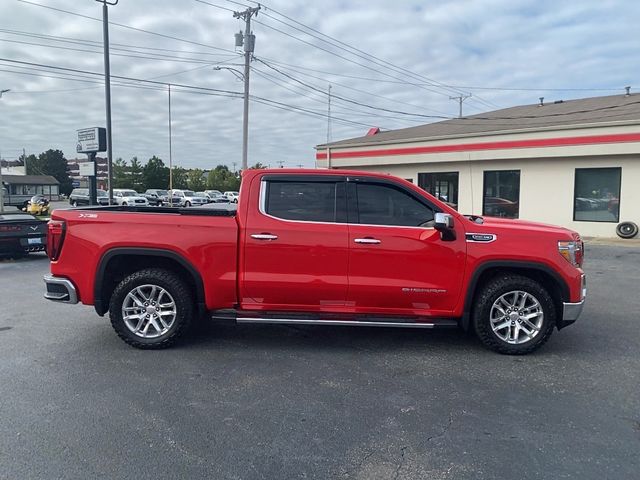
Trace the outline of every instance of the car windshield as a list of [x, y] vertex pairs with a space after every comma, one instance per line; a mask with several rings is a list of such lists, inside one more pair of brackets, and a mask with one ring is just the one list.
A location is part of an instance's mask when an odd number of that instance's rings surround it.
[[123, 196], [138, 196], [138, 193], [132, 190], [125, 190], [121, 192]]
[[201, 197], [206, 198], [206, 194], [203, 192], [196, 192], [195, 195], [197, 197]]
[[97, 190], [97, 197], [107, 197], [108, 195], [108, 193], [106, 191], [102, 190]]
[[[156, 190], [155, 193], [159, 196], [166, 196], [168, 192], [165, 190]], [[155, 192], [150, 192], [153, 193]]]
[[194, 192], [193, 191], [185, 190], [184, 191], [184, 195], [187, 196], [196, 196]]

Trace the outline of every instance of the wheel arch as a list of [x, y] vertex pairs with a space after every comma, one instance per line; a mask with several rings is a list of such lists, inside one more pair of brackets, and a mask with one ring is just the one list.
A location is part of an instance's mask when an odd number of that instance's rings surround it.
[[199, 314], [206, 311], [204, 284], [201, 276], [197, 269], [185, 258], [180, 254], [170, 250], [151, 248], [113, 248], [104, 253], [99, 261], [94, 283], [94, 307], [97, 313], [102, 316], [107, 312], [110, 298], [113, 291], [118, 283], [129, 274], [144, 268], [155, 267], [164, 268], [173, 271], [186, 281], [189, 286], [193, 289]]
[[471, 275], [464, 301], [464, 307], [461, 325], [464, 330], [469, 330], [475, 299], [481, 287], [497, 275], [505, 273], [511, 273], [525, 276], [534, 280], [543, 285], [553, 299], [558, 315], [556, 321], [561, 320], [563, 303], [570, 301], [570, 292], [569, 287], [559, 274], [546, 264], [522, 261], [488, 261], [479, 265]]

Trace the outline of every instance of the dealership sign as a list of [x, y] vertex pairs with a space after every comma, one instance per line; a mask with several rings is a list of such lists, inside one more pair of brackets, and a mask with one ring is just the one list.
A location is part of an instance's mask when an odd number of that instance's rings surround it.
[[79, 169], [79, 175], [82, 176], [95, 176], [96, 174], [95, 162], [93, 161], [90, 161], [86, 162], [82, 162], [78, 163]]
[[77, 144], [76, 151], [79, 153], [89, 153], [102, 152], [106, 151], [106, 129], [101, 127], [93, 127], [91, 128], [81, 129], [77, 131]]

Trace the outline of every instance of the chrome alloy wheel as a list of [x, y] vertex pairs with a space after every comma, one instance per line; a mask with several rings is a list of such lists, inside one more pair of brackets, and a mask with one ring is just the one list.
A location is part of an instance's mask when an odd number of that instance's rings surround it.
[[122, 319], [129, 330], [136, 335], [143, 338], [156, 338], [163, 335], [171, 328], [175, 321], [177, 312], [175, 301], [168, 291], [159, 286], [147, 284], [138, 286], [130, 291], [126, 296], [122, 305]]
[[529, 341], [538, 335], [541, 330], [544, 319], [544, 313], [539, 301], [532, 294], [522, 291], [512, 291], [502, 295], [493, 303], [490, 313], [490, 321], [491, 327], [495, 335], [502, 340], [510, 344], [521, 344]]

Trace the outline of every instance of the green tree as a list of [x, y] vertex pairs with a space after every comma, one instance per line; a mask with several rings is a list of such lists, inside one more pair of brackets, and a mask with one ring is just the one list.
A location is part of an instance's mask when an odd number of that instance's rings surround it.
[[204, 177], [204, 173], [202, 169], [196, 169], [192, 169], [188, 171], [188, 176], [187, 181], [189, 189], [195, 191], [200, 191], [205, 190], [206, 186], [206, 182]]
[[126, 161], [119, 157], [113, 163], [113, 182], [114, 188], [132, 188], [131, 180], [129, 172], [129, 168]]
[[23, 163], [26, 159], [26, 175], [45, 175], [41, 170], [42, 166], [38, 158], [35, 154], [30, 154], [24, 160], [21, 156]]
[[188, 174], [187, 170], [181, 167], [174, 167], [172, 176], [173, 178], [173, 189], [188, 189]]
[[169, 185], [169, 168], [165, 166], [164, 162], [159, 158], [154, 155], [148, 161], [142, 169], [142, 189], [167, 189]]
[[138, 192], [142, 191], [143, 183], [143, 167], [135, 155], [131, 160], [131, 164], [129, 168], [129, 174], [131, 183], [131, 187]]
[[60, 184], [60, 193], [69, 194], [72, 189], [72, 181], [69, 176], [67, 169], [67, 161], [62, 151], [50, 149], [40, 154], [36, 159], [35, 155], [29, 155], [27, 158], [27, 174], [32, 175], [49, 175], [54, 177]]
[[226, 165], [219, 165], [209, 172], [207, 179], [207, 184], [208, 188], [223, 191], [236, 191], [239, 189], [240, 179], [235, 173], [231, 172]]

